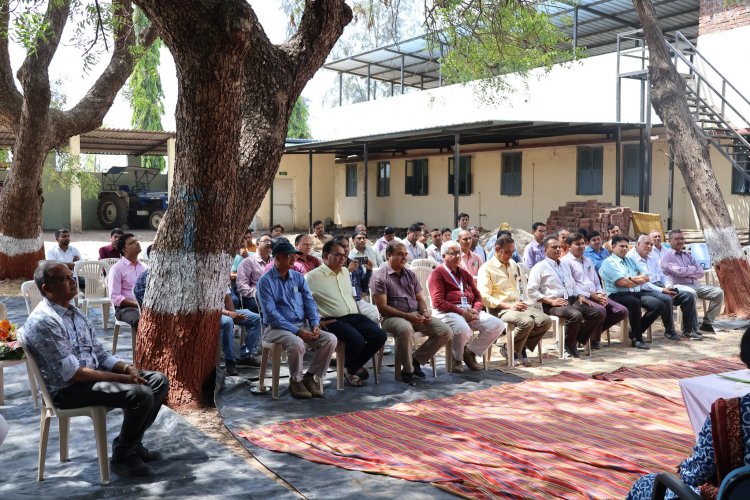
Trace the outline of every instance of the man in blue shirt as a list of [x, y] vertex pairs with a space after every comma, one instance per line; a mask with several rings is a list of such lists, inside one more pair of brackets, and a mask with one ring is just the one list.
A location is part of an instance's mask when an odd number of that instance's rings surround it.
[[[334, 335], [320, 329], [320, 316], [315, 302], [302, 274], [292, 268], [297, 255], [302, 254], [287, 241], [280, 241], [273, 246], [274, 266], [259, 279], [256, 291], [256, 299], [261, 309], [262, 321], [265, 327], [262, 341], [281, 344], [287, 354], [290, 376], [290, 392], [293, 397], [304, 399], [324, 396], [315, 377], [322, 378], [336, 349], [337, 341]], [[307, 345], [314, 349], [313, 359], [307, 372], [303, 374], [303, 359]]]
[[[646, 350], [650, 347], [643, 341], [643, 334], [650, 326], [664, 311], [664, 303], [643, 290], [641, 286], [650, 281], [648, 274], [641, 271], [637, 262], [627, 256], [628, 248], [628, 238], [623, 236], [615, 236], [612, 241], [613, 254], [603, 261], [599, 272], [606, 291], [611, 299], [627, 308], [630, 325], [630, 339], [633, 347]], [[642, 309], [646, 309], [646, 313], [642, 315]]]
[[48, 261], [42, 263], [34, 273], [35, 282], [44, 298], [31, 314], [24, 326], [22, 338], [24, 346], [36, 361], [44, 381], [56, 406], [62, 409], [69, 409], [90, 406], [104, 406], [123, 409], [123, 422], [119, 435], [113, 441], [111, 462], [112, 470], [121, 475], [136, 476], [153, 476], [153, 469], [146, 463], [160, 459], [160, 454], [147, 450], [142, 444], [144, 433], [153, 423], [167, 394], [169, 384], [166, 376], [159, 372], [142, 371], [106, 351], [96, 337], [94, 328], [81, 311], [69, 302], [78, 294], [77, 282], [65, 264]]
[[597, 231], [591, 231], [588, 235], [589, 244], [584, 251], [584, 256], [590, 259], [594, 263], [595, 269], [599, 272], [603, 261], [611, 255], [603, 246], [601, 236], [601, 234]]

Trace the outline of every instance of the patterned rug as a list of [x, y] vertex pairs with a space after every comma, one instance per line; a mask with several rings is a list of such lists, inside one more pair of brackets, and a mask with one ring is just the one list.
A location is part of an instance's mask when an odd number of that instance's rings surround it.
[[366, 472], [431, 483], [448, 492], [468, 498], [623, 498], [640, 475], [653, 471], [672, 470], [690, 452], [695, 438], [684, 410], [677, 379], [743, 368], [736, 358], [713, 359], [624, 369], [595, 377], [567, 372], [548, 378], [504, 385], [441, 399], [400, 404], [384, 409], [293, 421], [238, 433], [254, 444], [272, 451], [290, 453], [310, 461]]

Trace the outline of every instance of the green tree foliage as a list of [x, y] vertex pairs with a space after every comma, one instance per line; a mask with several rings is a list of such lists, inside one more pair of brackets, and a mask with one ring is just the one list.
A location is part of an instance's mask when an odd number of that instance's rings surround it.
[[311, 138], [311, 134], [308, 122], [309, 120], [309, 112], [306, 99], [300, 96], [296, 102], [289, 119], [288, 126], [287, 137], [294, 139], [307, 139]]
[[[131, 124], [135, 129], [159, 131], [163, 130], [161, 117], [164, 112], [164, 95], [159, 73], [161, 40], [157, 38], [150, 47], [143, 52], [136, 64], [128, 85], [128, 95], [132, 111]], [[141, 167], [163, 170], [167, 166], [163, 156], [152, 156], [144, 155], [141, 160]], [[150, 23], [141, 9], [136, 8], [134, 12], [134, 24], [138, 30], [146, 28]]]
[[572, 60], [576, 54], [572, 52], [569, 36], [552, 23], [546, 11], [544, 2], [525, 0], [435, 0], [426, 17], [431, 40], [436, 44], [441, 43], [448, 47], [441, 62], [442, 74], [447, 83], [477, 82], [478, 90], [487, 100], [502, 98], [502, 94], [514, 90], [507, 84], [506, 75], [513, 73], [527, 77], [530, 69], [539, 68], [550, 70], [553, 64]]

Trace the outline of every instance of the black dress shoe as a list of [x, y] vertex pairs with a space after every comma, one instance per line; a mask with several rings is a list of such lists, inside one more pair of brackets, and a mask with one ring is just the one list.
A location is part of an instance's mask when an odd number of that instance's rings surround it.
[[680, 336], [675, 332], [665, 332], [664, 337], [669, 340], [674, 341], [680, 341]]
[[709, 333], [711, 334], [715, 334], [716, 332], [712, 324], [708, 324], [704, 322], [703, 322], [699, 328], [701, 332]]
[[237, 367], [235, 361], [226, 361], [225, 364], [225, 371], [228, 376], [234, 376], [238, 375]]
[[570, 356], [574, 358], [580, 358], [580, 355], [577, 348], [570, 348], [566, 346], [565, 348], [565, 352]]
[[422, 371], [420, 363], [414, 359], [413, 360], [412, 364], [414, 369], [413, 373], [415, 377], [422, 378], [426, 378], [426, 374]]
[[148, 463], [162, 460], [163, 456], [160, 452], [156, 451], [151, 451], [146, 448], [141, 444], [136, 447], [135, 450], [136, 454], [145, 462]]
[[147, 464], [143, 460], [136, 452], [122, 460], [116, 460], [113, 458], [110, 462], [110, 469], [121, 476], [138, 477], [152, 476], [154, 473], [153, 469]]
[[591, 344], [591, 349], [595, 350], [599, 350], [601, 347], [601, 342], [599, 341], [592, 341]]
[[414, 382], [415, 377], [414, 373], [410, 372], [402, 371], [401, 374], [401, 381], [405, 383], [409, 383], [409, 384]]
[[648, 350], [651, 348], [641, 339], [633, 339], [631, 342], [632, 347], [634, 347], [638, 349]]
[[260, 363], [254, 356], [250, 355], [246, 355], [240, 357], [236, 359], [236, 366], [256, 368], [260, 367]]

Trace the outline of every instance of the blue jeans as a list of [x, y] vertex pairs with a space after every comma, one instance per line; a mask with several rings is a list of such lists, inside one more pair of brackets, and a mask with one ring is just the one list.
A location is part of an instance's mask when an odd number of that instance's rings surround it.
[[[236, 313], [246, 316], [245, 320], [239, 320], [237, 324], [246, 328], [247, 332], [245, 343], [241, 351], [251, 353], [257, 344], [260, 336], [261, 328], [260, 316], [257, 314], [245, 309], [236, 310]], [[220, 327], [221, 342], [224, 355], [225, 361], [235, 361], [234, 346], [234, 326], [235, 322], [228, 315], [222, 315]]]

